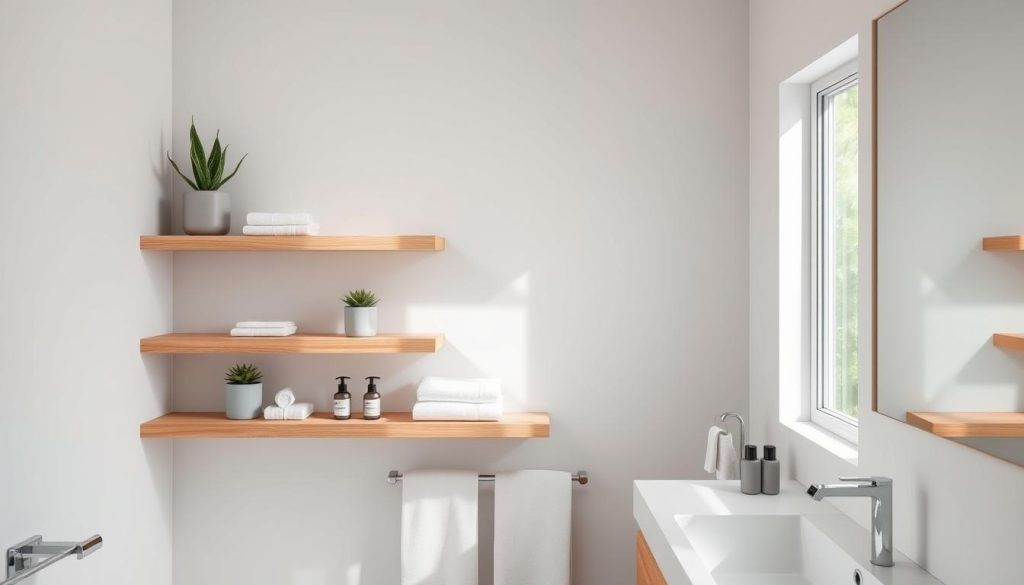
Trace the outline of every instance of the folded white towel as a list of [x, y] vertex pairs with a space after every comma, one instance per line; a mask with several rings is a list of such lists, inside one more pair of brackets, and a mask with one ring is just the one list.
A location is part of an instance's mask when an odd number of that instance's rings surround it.
[[312, 216], [308, 213], [281, 213], [259, 212], [251, 212], [247, 214], [246, 223], [252, 226], [304, 225], [313, 224]]
[[524, 470], [496, 474], [494, 502], [494, 585], [570, 585], [571, 479], [569, 472], [557, 471]]
[[310, 235], [317, 235], [319, 232], [319, 224], [308, 224], [306, 225], [277, 225], [271, 226], [245, 225], [242, 230], [244, 235], [261, 236], [287, 236]]
[[297, 325], [292, 321], [242, 321], [236, 323], [235, 328], [271, 328], [290, 327], [294, 327]]
[[432, 376], [425, 376], [417, 388], [417, 400], [423, 402], [455, 402], [478, 403], [494, 403], [501, 400], [502, 392], [500, 381], [496, 379], [457, 379]]
[[285, 409], [295, 403], [296, 398], [291, 388], [285, 388], [280, 390], [275, 394], [274, 401], [277, 406]]
[[313, 403], [295, 403], [284, 408], [274, 405], [268, 406], [264, 408], [264, 418], [268, 420], [302, 420], [308, 418], [313, 412]]
[[475, 471], [408, 471], [404, 474], [402, 492], [401, 564], [401, 585], [478, 585], [478, 479]]
[[706, 472], [715, 474], [716, 479], [724, 480], [739, 479], [739, 462], [733, 444], [732, 435], [720, 427], [713, 426], [709, 429], [707, 450], [704, 468]]
[[230, 336], [255, 337], [280, 337], [294, 335], [298, 329], [294, 326], [288, 327], [277, 327], [255, 328], [233, 328], [230, 332]]
[[426, 421], [499, 421], [503, 413], [502, 402], [477, 404], [461, 402], [418, 402], [413, 407], [412, 416], [413, 420]]

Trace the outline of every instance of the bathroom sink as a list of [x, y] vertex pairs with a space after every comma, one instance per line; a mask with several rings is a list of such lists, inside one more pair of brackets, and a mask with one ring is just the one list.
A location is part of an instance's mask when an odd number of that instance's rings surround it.
[[871, 570], [860, 565], [837, 544], [814, 525], [813, 516], [804, 515], [766, 514], [762, 515], [677, 515], [675, 519], [691, 546], [703, 574], [692, 582], [722, 585], [881, 585], [871, 574]]

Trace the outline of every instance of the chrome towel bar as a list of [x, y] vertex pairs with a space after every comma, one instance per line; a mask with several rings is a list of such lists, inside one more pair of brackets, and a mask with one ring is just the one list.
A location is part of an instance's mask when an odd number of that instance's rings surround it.
[[6, 560], [6, 580], [0, 581], [0, 585], [13, 585], [66, 557], [75, 554], [79, 560], [102, 548], [103, 540], [100, 535], [94, 535], [81, 542], [44, 542], [41, 535], [35, 535], [7, 549]]
[[[584, 486], [590, 482], [586, 471], [581, 470], [571, 476], [572, 481]], [[396, 484], [403, 479], [403, 475], [398, 470], [391, 470], [388, 475], [387, 482], [392, 485]], [[495, 481], [495, 474], [479, 474], [477, 479], [481, 482], [491, 482]]]

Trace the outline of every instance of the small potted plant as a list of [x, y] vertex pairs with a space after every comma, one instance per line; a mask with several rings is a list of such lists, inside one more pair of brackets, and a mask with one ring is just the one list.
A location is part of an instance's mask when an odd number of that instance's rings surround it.
[[263, 401], [262, 382], [262, 374], [256, 366], [251, 364], [236, 364], [225, 374], [226, 385], [225, 402], [226, 406], [225, 411], [227, 418], [241, 420], [254, 419], [259, 417]]
[[360, 289], [349, 292], [342, 300], [346, 305], [344, 312], [344, 327], [346, 335], [352, 337], [372, 337], [377, 335], [378, 314], [376, 305], [380, 301], [372, 292]]
[[230, 229], [230, 195], [219, 189], [234, 176], [247, 155], [241, 158], [233, 171], [227, 177], [223, 176], [228, 146], [221, 148], [218, 131], [208, 159], [193, 122], [190, 129], [190, 153], [193, 175], [192, 180], [184, 174], [168, 153], [167, 157], [174, 169], [193, 190], [184, 194], [183, 205], [183, 227], [186, 234], [193, 235], [226, 235]]

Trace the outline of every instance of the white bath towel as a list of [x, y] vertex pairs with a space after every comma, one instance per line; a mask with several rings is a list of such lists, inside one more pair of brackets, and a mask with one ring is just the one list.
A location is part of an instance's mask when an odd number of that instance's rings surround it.
[[477, 379], [458, 379], [433, 376], [425, 376], [417, 388], [417, 400], [423, 402], [455, 402], [478, 403], [494, 403], [500, 401], [502, 394], [500, 381], [496, 379], [481, 378]]
[[243, 226], [242, 231], [244, 235], [259, 236], [287, 236], [310, 235], [317, 235], [319, 232], [319, 224], [308, 224], [306, 225], [280, 225], [270, 226], [248, 225]]
[[296, 398], [291, 388], [283, 388], [276, 393], [274, 399], [275, 403], [277, 406], [285, 409], [295, 403]]
[[268, 406], [264, 408], [264, 418], [268, 420], [302, 420], [308, 418], [313, 412], [313, 403], [294, 403], [284, 408], [274, 405]]
[[230, 332], [230, 336], [253, 337], [280, 337], [294, 335], [298, 329], [294, 326], [289, 327], [277, 327], [255, 328], [233, 328]]
[[235, 328], [271, 328], [290, 327], [294, 327], [297, 325], [292, 321], [242, 321], [236, 323]]
[[736, 455], [731, 434], [717, 426], [712, 426], [708, 433], [708, 443], [704, 468], [706, 472], [715, 474], [717, 480], [739, 479], [739, 462]]
[[501, 419], [503, 412], [502, 402], [477, 404], [460, 402], [417, 402], [414, 406], [412, 412], [413, 421], [497, 421]]
[[478, 585], [478, 480], [476, 472], [454, 471], [409, 471], [404, 474], [402, 488], [401, 585]]
[[247, 214], [246, 223], [252, 226], [304, 225], [306, 225], [314, 223], [312, 217], [309, 213], [282, 213], [260, 212], [251, 212]]
[[558, 471], [525, 470], [496, 474], [494, 513], [494, 585], [570, 585], [571, 475], [567, 472]]

